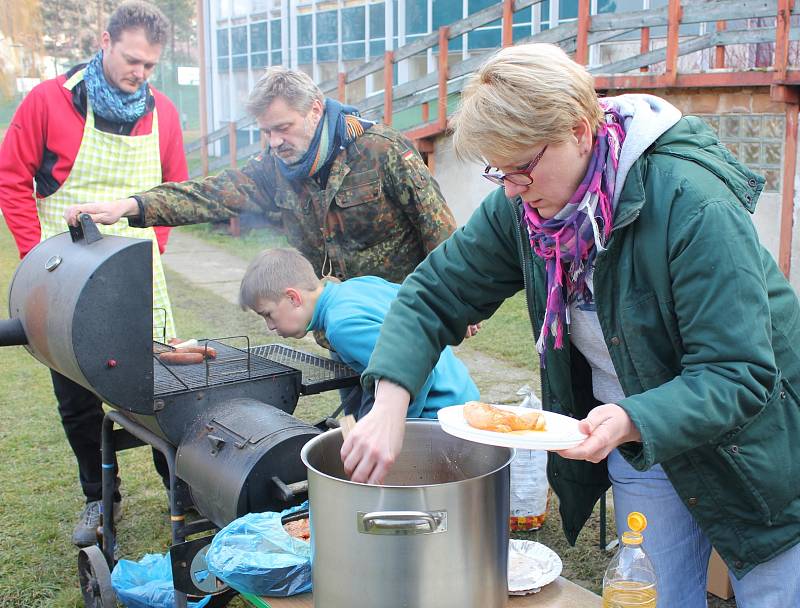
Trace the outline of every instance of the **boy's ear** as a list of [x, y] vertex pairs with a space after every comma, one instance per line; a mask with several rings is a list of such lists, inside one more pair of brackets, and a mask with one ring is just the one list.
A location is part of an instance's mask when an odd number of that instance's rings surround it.
[[302, 295], [298, 289], [293, 288], [289, 287], [290, 288], [286, 288], [285, 293], [286, 296], [294, 307], [298, 307], [302, 305], [303, 301]]

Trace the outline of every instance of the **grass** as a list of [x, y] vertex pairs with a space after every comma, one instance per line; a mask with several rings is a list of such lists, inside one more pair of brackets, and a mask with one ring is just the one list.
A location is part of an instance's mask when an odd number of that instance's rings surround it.
[[220, 248], [249, 262], [263, 249], [288, 246], [284, 236], [267, 228], [260, 228], [244, 231], [240, 237], [233, 238], [228, 234], [227, 224], [212, 224], [206, 223], [202, 224], [183, 226], [174, 229], [202, 239]]

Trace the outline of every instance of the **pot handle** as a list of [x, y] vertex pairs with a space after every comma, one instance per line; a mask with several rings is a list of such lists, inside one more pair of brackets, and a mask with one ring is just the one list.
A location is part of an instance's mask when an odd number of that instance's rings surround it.
[[369, 513], [357, 512], [357, 523], [358, 531], [365, 534], [396, 535], [431, 534], [447, 531], [447, 511], [426, 512], [422, 511], [378, 511]]

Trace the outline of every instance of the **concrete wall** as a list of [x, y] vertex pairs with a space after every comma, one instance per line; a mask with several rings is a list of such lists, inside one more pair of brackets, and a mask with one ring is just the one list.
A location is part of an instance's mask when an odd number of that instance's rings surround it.
[[[480, 176], [484, 166], [475, 163], [469, 164], [459, 161], [453, 153], [450, 136], [443, 136], [436, 140], [434, 156], [434, 174], [459, 224], [464, 224], [486, 195], [494, 189], [493, 185]], [[653, 91], [653, 93], [667, 99], [686, 114], [784, 114], [784, 104], [772, 101], [766, 89], [743, 89], [709, 89], [697, 90]], [[769, 192], [761, 195], [752, 220], [763, 243], [777, 260], [779, 249], [781, 193]], [[800, 294], [800, 234], [795, 230], [792, 246], [792, 270], [789, 281]], [[795, 173], [795, 226], [800, 225], [800, 180], [798, 176], [800, 162]]]
[[451, 137], [445, 136], [436, 140], [434, 155], [434, 174], [451, 209], [459, 225], [464, 224], [485, 197], [498, 187], [480, 176], [486, 166], [476, 163], [466, 163], [457, 159], [452, 148]]

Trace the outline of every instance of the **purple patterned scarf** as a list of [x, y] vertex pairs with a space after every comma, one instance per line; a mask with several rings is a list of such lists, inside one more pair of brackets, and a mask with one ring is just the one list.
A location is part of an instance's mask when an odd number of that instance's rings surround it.
[[625, 138], [623, 119], [613, 107], [601, 102], [606, 120], [597, 130], [591, 159], [585, 177], [563, 209], [553, 219], [543, 219], [534, 208], [524, 205], [525, 217], [533, 252], [545, 261], [547, 284], [547, 296], [544, 322], [536, 345], [543, 366], [545, 362], [546, 337], [553, 334], [555, 349], [563, 348], [565, 327], [569, 324], [569, 304], [579, 299], [588, 303], [593, 299], [587, 280], [598, 250], [602, 251], [611, 233], [614, 210], [614, 188], [621, 148]]

